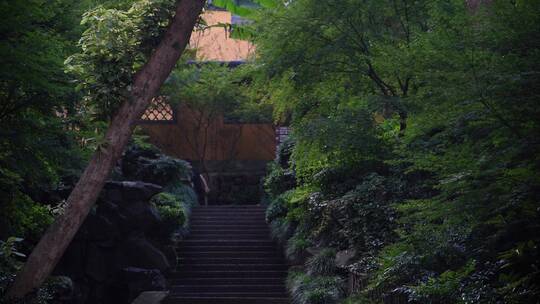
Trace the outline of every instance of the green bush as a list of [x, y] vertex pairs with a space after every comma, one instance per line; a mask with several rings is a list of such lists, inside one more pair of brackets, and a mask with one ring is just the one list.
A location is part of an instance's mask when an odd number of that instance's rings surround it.
[[269, 223], [278, 218], [286, 216], [287, 214], [286, 199], [282, 196], [278, 196], [270, 202], [266, 209], [265, 216], [266, 221]]
[[182, 202], [187, 209], [186, 210], [189, 214], [192, 207], [196, 206], [198, 203], [197, 195], [194, 189], [189, 185], [182, 183], [172, 183], [164, 188], [164, 192], [169, 193], [175, 196], [178, 200]]
[[0, 206], [0, 212], [3, 216], [0, 220], [0, 229], [1, 227], [0, 237], [5, 238], [14, 235], [19, 236], [31, 242], [37, 242], [45, 230], [52, 222], [53, 218], [46, 207], [33, 201], [26, 195], [20, 192], [15, 192], [11, 201]]
[[161, 217], [162, 221], [160, 225], [161, 232], [163, 236], [167, 237], [172, 235], [176, 231], [180, 229], [186, 222], [186, 216], [182, 208], [180, 207], [166, 206], [162, 205], [157, 207]]
[[183, 202], [174, 194], [166, 192], [162, 192], [154, 196], [151, 201], [156, 207], [161, 217], [162, 221], [160, 225], [160, 237], [164, 239], [170, 238], [174, 233], [178, 232], [187, 227], [191, 206]]
[[293, 304], [329, 304], [338, 303], [344, 296], [345, 285], [343, 280], [339, 277], [333, 276], [312, 276], [299, 272], [290, 272], [287, 278], [287, 286], [291, 294]]
[[307, 274], [311, 276], [326, 276], [335, 274], [337, 269], [335, 262], [336, 253], [335, 249], [331, 248], [324, 248], [315, 255], [307, 260], [306, 265], [307, 270]]
[[285, 253], [286, 258], [290, 261], [299, 262], [303, 260], [307, 254], [307, 249], [312, 245], [312, 241], [308, 240], [306, 234], [302, 233], [297, 230], [293, 236], [289, 238], [286, 244]]
[[292, 223], [286, 218], [278, 218], [276, 219], [270, 223], [270, 229], [271, 237], [275, 240], [280, 244], [285, 244], [294, 232], [294, 228]]
[[268, 173], [264, 179], [264, 188], [266, 192], [271, 198], [275, 198], [281, 194], [287, 191], [292, 189], [295, 185], [295, 179], [294, 172], [289, 169], [284, 169], [275, 163], [269, 163], [267, 170]]
[[181, 208], [182, 203], [181, 199], [180, 201], [177, 196], [171, 193], [167, 192], [162, 192], [155, 195], [155, 196], [151, 198], [151, 203], [153, 203], [157, 206], [165, 206]]

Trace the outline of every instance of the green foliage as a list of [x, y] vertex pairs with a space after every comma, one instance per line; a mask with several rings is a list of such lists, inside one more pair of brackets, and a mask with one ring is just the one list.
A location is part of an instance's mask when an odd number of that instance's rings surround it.
[[170, 235], [185, 223], [185, 215], [181, 207], [162, 205], [158, 205], [157, 208], [163, 221], [162, 226], [164, 226], [165, 233], [163, 234], [168, 236]]
[[155, 204], [166, 226], [170, 226], [170, 233], [182, 226], [187, 226], [187, 220], [190, 214], [191, 209], [192, 205], [188, 202], [182, 201], [179, 195], [168, 192], [162, 192], [153, 197], [150, 201]]
[[0, 241], [0, 269], [3, 271], [11, 271], [11, 272], [19, 270], [21, 263], [17, 259], [22, 257], [23, 258], [27, 256], [22, 253], [17, 249], [16, 244], [17, 244], [23, 241], [23, 238], [10, 237], [5, 241]]
[[[235, 15], [240, 16], [250, 21], [257, 18], [260, 10], [265, 8], [270, 9], [285, 4], [279, 0], [213, 0], [211, 4], [214, 6], [225, 9]], [[251, 40], [255, 37], [256, 33], [249, 22], [240, 25], [236, 24], [222, 24], [225, 28], [231, 31], [231, 38], [247, 40]]]
[[295, 143], [290, 164], [296, 179], [295, 189], [286, 188], [284, 176], [289, 167], [278, 162], [270, 167], [266, 188], [271, 198], [284, 198], [287, 216], [271, 204], [269, 213], [294, 221], [298, 230], [309, 231], [308, 241], [338, 249], [356, 248], [355, 261], [347, 269], [367, 276], [368, 287], [358, 299], [358, 303], [381, 302], [377, 294], [398, 294], [416, 303], [534, 303], [540, 294], [538, 264], [539, 195], [540, 191], [538, 138], [540, 123], [537, 104], [540, 64], [539, 5], [537, 1], [493, 1], [476, 9], [469, 8], [467, 1], [345, 1], [341, 3], [299, 0], [265, 11], [255, 24], [258, 59], [261, 74], [256, 80], [262, 98], [274, 105], [276, 120], [291, 122]]
[[444, 272], [437, 278], [429, 278], [428, 281], [417, 286], [411, 288], [410, 297], [412, 300], [426, 303], [438, 303], [442, 301], [447, 301], [453, 298], [458, 298], [460, 294], [456, 294], [459, 290], [460, 285], [464, 278], [471, 274], [475, 268], [474, 261], [473, 260], [457, 271], [448, 270]]
[[140, 147], [143, 149], [152, 149], [154, 146], [148, 141], [150, 136], [146, 135], [141, 127], [141, 126], [137, 126], [134, 130], [131, 139], [135, 145]]
[[[0, 240], [0, 297], [3, 298], [9, 287], [13, 282], [17, 271], [22, 267], [26, 255], [21, 252], [21, 244], [25, 241], [21, 238], [13, 237], [9, 237], [4, 241]], [[66, 280], [62, 280], [61, 277], [50, 277], [42, 287], [32, 293], [17, 301], [11, 301], [8, 303], [19, 304], [44, 304], [51, 303], [55, 298], [55, 293], [60, 288], [59, 283]], [[67, 282], [71, 283], [71, 280], [67, 277]]]
[[197, 205], [198, 200], [197, 195], [192, 187], [188, 185], [181, 183], [172, 184], [167, 186], [164, 191], [172, 194], [180, 201], [187, 206], [192, 207]]
[[155, 146], [148, 144], [141, 145], [135, 144], [131, 144], [127, 149], [124, 154], [122, 165], [122, 170], [126, 178], [133, 180], [140, 180], [157, 184], [166, 187], [179, 185], [183, 183], [187, 183], [191, 182], [192, 172], [191, 166], [188, 162], [162, 154]]
[[45, 230], [52, 222], [53, 218], [46, 207], [33, 201], [26, 195], [25, 195], [20, 192], [16, 192], [14, 197], [8, 202], [2, 204], [0, 207], [1, 214], [10, 216], [4, 216], [0, 222], [0, 226], [2, 229], [1, 237], [6, 238], [11, 235], [21, 236], [32, 242], [36, 242]]
[[[10, 236], [15, 235], [24, 239], [12, 253], [28, 253], [57, 214], [65, 207], [65, 199], [84, 167], [86, 161], [93, 152], [104, 144], [103, 133], [107, 123], [95, 119], [95, 114], [108, 117], [109, 113], [100, 112], [100, 106], [110, 107], [103, 111], [114, 108], [114, 100], [123, 90], [108, 85], [123, 85], [129, 68], [134, 72], [156, 44], [168, 20], [175, 1], [139, 1], [135, 4], [130, 0], [57, 0], [53, 1], [33, 0], [26, 1], [8, 0], [0, 3], [0, 16], [3, 21], [0, 27], [0, 212], [0, 239], [6, 240], [1, 249], [12, 248]], [[7, 255], [3, 249], [0, 258], [0, 299], [4, 293], [22, 259]], [[48, 303], [54, 298], [56, 285], [52, 284], [39, 289], [21, 303]], [[78, 76], [85, 78], [73, 82], [72, 74], [65, 73], [65, 58], [78, 51], [77, 42], [81, 36], [82, 54], [68, 61]], [[132, 65], [127, 68], [128, 57], [133, 55]], [[132, 38], [136, 40], [137, 49], [131, 48]], [[85, 88], [85, 94], [92, 92], [94, 96], [81, 94], [80, 88]], [[83, 25], [80, 24], [81, 16], [86, 10]], [[121, 11], [130, 14], [128, 19]]]
[[290, 138], [289, 138], [279, 145], [277, 153], [276, 160], [268, 165], [267, 170], [267, 174], [264, 179], [264, 189], [271, 199], [277, 198], [278, 196], [287, 191], [292, 189], [296, 184], [296, 180], [295, 173], [291, 165], [290, 160], [294, 145], [294, 141]]
[[379, 301], [371, 299], [370, 298], [360, 294], [356, 294], [345, 299], [340, 303], [345, 304], [380, 304], [384, 302], [380, 301]]
[[53, 1], [10, 1], [1, 3], [0, 17], [4, 21], [0, 27], [0, 178], [0, 238], [4, 239], [12, 235], [18, 235], [32, 242], [36, 241], [44, 227], [50, 222], [51, 218], [42, 204], [56, 205], [62, 200], [53, 193], [69, 186], [79, 174], [86, 157], [86, 147], [82, 140], [91, 125], [78, 108], [78, 96], [74, 91], [69, 78], [63, 71], [63, 62], [69, 53], [73, 52], [80, 30], [77, 24], [80, 13], [88, 5], [87, 1], [73, 1], [69, 0]]
[[309, 240], [305, 234], [298, 231], [296, 231], [294, 235], [288, 239], [285, 249], [285, 254], [286, 258], [290, 261], [297, 262], [303, 262], [303, 260], [307, 254], [307, 249], [313, 245]]
[[278, 218], [286, 216], [287, 212], [287, 209], [285, 205], [286, 203], [284, 196], [280, 196], [275, 199], [271, 201], [266, 210], [265, 215], [266, 221], [269, 223]]
[[157, 194], [151, 199], [151, 203], [153, 203], [157, 206], [161, 206], [178, 207], [180, 206], [180, 202], [175, 195], [172, 194], [167, 192], [162, 192]]
[[289, 220], [285, 218], [277, 218], [270, 223], [270, 231], [272, 238], [278, 242], [278, 243], [283, 244], [287, 242], [287, 241], [291, 236], [294, 231], [293, 226]]
[[192, 187], [186, 183], [190, 180], [180, 179], [176, 178], [176, 176], [188, 174], [191, 175], [191, 168], [189, 167], [180, 167], [175, 169], [182, 172], [172, 175], [168, 175], [170, 178], [166, 180], [164, 191], [151, 198], [151, 203], [155, 205], [160, 215], [162, 221], [159, 226], [159, 231], [155, 231], [160, 239], [170, 246], [171, 239], [175, 247], [177, 242], [179, 241], [187, 234], [189, 227], [189, 220], [191, 213], [192, 207], [197, 204], [197, 197]]
[[338, 303], [343, 296], [344, 292], [344, 282], [338, 277], [319, 276], [314, 277], [298, 272], [291, 272], [287, 278], [287, 285], [291, 293], [293, 303], [298, 304], [323, 304]]
[[[255, 12], [255, 3], [251, 3], [247, 1], [243, 1], [247, 3], [240, 4], [238, 1], [230, 0], [216, 0], [211, 3], [218, 7], [223, 8], [235, 15], [246, 17], [252, 17]], [[266, 1], [261, 1], [264, 2]]]
[[174, 11], [175, 0], [142, 0], [134, 2], [129, 9], [107, 8], [103, 6], [99, 6], [84, 13], [81, 23], [86, 28], [79, 42], [81, 52], [71, 56], [65, 61], [66, 71], [75, 76], [78, 82], [77, 88], [83, 91], [87, 103], [93, 113], [103, 119], [112, 117], [122, 102], [126, 101], [131, 89], [133, 75], [144, 64], [165, 31]]
[[255, 123], [268, 122], [271, 115], [271, 108], [250, 96], [249, 81], [252, 71], [248, 65], [237, 67], [233, 69], [219, 63], [205, 63], [200, 66], [192, 65], [181, 65], [175, 69], [168, 79], [163, 89], [163, 93], [170, 97], [172, 104], [184, 104], [189, 108], [199, 112], [203, 122], [216, 118], [220, 115], [225, 115], [225, 119], [237, 123]]
[[336, 272], [336, 268], [335, 261], [336, 253], [335, 249], [331, 248], [323, 248], [315, 255], [307, 260], [306, 264], [307, 270], [307, 275], [315, 276], [319, 275], [321, 276], [334, 274]]

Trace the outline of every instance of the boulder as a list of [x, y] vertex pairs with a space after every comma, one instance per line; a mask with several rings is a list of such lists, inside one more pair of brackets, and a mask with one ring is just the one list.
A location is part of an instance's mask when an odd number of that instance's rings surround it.
[[108, 218], [98, 214], [92, 214], [87, 217], [81, 229], [87, 230], [85, 236], [88, 240], [93, 241], [105, 242], [108, 241], [113, 240], [119, 237], [119, 231], [117, 226]]
[[356, 254], [356, 250], [354, 249], [346, 249], [348, 250], [343, 250], [336, 253], [335, 262], [336, 266], [342, 268], [347, 266], [351, 264], [352, 260]]
[[160, 185], [165, 186], [173, 182], [177, 182], [181, 181], [189, 183], [192, 175], [191, 170], [191, 166], [188, 162], [170, 157], [162, 154], [158, 150], [151, 148], [144, 148], [136, 145], [132, 145], [125, 152], [122, 162], [122, 172], [125, 178], [133, 180], [138, 180], [155, 183]]
[[119, 223], [122, 231], [126, 234], [133, 234], [139, 232], [146, 233], [157, 229], [162, 220], [158, 210], [152, 203], [137, 201], [131, 203], [129, 206], [119, 211]]
[[86, 266], [85, 271], [87, 276], [98, 282], [104, 282], [110, 277], [114, 274], [114, 256], [110, 249], [106, 249], [98, 247], [95, 243], [89, 243], [86, 254]]
[[127, 267], [132, 267], [148, 269], [157, 269], [161, 271], [167, 271], [171, 266], [166, 256], [158, 249], [147, 240], [143, 238], [136, 237], [126, 240], [120, 247], [118, 253], [118, 260], [124, 268]]
[[139, 181], [108, 181], [105, 185], [100, 196], [101, 200], [119, 205], [128, 203], [134, 201], [149, 201], [152, 196], [162, 191], [162, 187], [158, 185]]
[[58, 276], [56, 277], [51, 277], [49, 281], [49, 289], [53, 296], [56, 301], [65, 302], [69, 302], [73, 300], [74, 296], [74, 283], [69, 277], [65, 276]]
[[169, 293], [168, 291], [145, 291], [147, 292], [143, 292], [131, 303], [134, 304], [155, 304], [162, 303], [162, 301], [166, 298]]
[[74, 239], [64, 253], [60, 261], [53, 272], [53, 275], [68, 275], [72, 280], [78, 280], [84, 278], [85, 274], [85, 262], [87, 247], [87, 242], [83, 240], [78, 239]]
[[159, 157], [159, 150], [152, 148], [143, 148], [137, 145], [129, 145], [124, 154], [122, 159], [121, 166], [121, 170], [123, 175], [129, 178], [133, 178], [136, 176], [141, 164], [141, 159], [151, 159]]
[[155, 269], [146, 269], [134, 267], [127, 267], [122, 270], [122, 280], [127, 287], [129, 293], [129, 297], [128, 302], [132, 302], [139, 294], [145, 291], [162, 291], [167, 290], [167, 283], [165, 278], [159, 270]]
[[160, 154], [158, 150], [133, 147], [127, 150], [121, 165], [121, 170], [116, 169], [114, 179], [106, 183], [99, 197], [98, 202], [81, 227], [54, 272], [55, 275], [68, 275], [72, 280], [72, 285], [67, 282], [58, 288], [58, 295], [72, 303], [129, 303], [143, 291], [159, 291], [168, 289], [163, 274], [171, 268], [171, 261], [176, 262], [176, 254], [165, 246], [167, 255], [155, 246], [147, 238], [154, 240], [158, 244], [163, 241], [157, 233], [163, 229], [164, 221], [155, 205], [149, 200], [163, 190], [162, 185], [169, 187], [169, 192], [180, 191], [184, 194], [183, 188], [191, 179], [191, 167], [189, 163]]

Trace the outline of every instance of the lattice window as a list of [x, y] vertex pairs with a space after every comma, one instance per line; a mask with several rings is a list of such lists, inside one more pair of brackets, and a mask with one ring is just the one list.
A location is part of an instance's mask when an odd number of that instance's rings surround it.
[[172, 106], [168, 103], [167, 98], [163, 96], [158, 97], [154, 98], [149, 106], [143, 114], [141, 118], [141, 122], [174, 122], [176, 118], [175, 112]]

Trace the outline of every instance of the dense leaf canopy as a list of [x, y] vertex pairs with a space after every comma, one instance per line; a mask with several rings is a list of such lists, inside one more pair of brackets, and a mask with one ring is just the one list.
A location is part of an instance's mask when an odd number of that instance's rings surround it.
[[[395, 300], [422, 303], [539, 303], [540, 187], [540, 1], [530, 0], [504, 0], [482, 1], [446, 0], [423, 1], [409, 0], [257, 0], [249, 1], [213, 0], [213, 4], [253, 21], [239, 26], [225, 25], [237, 37], [248, 38], [256, 44], [256, 57], [236, 70], [215, 64], [189, 65], [183, 57], [161, 91], [175, 104], [179, 102], [206, 113], [223, 114], [239, 122], [267, 121], [271, 110], [276, 124], [290, 126], [293, 134], [281, 146], [264, 182], [267, 194], [267, 221], [290, 262], [297, 265], [287, 280], [295, 303], [381, 303]], [[13, 273], [62, 205], [91, 152], [103, 145], [102, 131], [131, 90], [132, 78], [159, 42], [173, 14], [174, 0], [26, 0], [10, 0], [0, 3], [0, 213], [0, 272]], [[344, 288], [349, 274], [359, 282], [350, 293]], [[173, 224], [178, 210], [165, 210]], [[0, 276], [1, 293], [7, 281]]]

